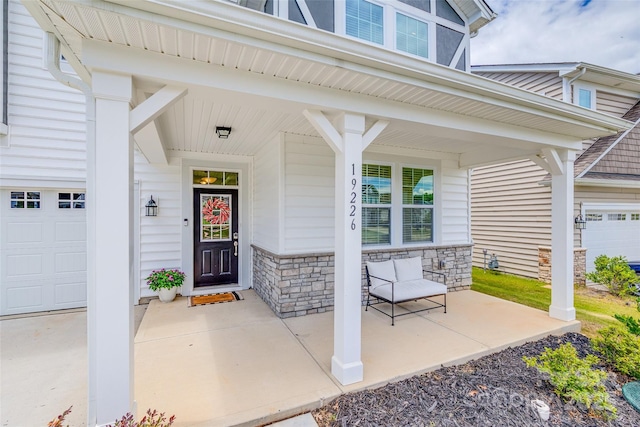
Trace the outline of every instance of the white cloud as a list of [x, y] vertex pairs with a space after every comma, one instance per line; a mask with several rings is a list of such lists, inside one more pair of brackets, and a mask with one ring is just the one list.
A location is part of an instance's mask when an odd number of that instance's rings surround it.
[[487, 0], [492, 9], [500, 16], [480, 30], [478, 35], [471, 42], [471, 65], [563, 62], [583, 62], [633, 73], [640, 73], [640, 0]]

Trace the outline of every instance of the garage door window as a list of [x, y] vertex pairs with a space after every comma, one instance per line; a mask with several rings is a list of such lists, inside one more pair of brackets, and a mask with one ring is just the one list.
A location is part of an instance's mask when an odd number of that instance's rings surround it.
[[22, 191], [11, 191], [11, 209], [40, 209], [40, 192]]
[[589, 221], [602, 221], [603, 219], [603, 218], [602, 214], [597, 214], [589, 213], [591, 214], [586, 214], [586, 220]]
[[632, 213], [631, 216], [631, 220], [634, 221], [640, 221], [640, 213]]
[[58, 209], [85, 209], [85, 193], [58, 193]]
[[608, 221], [625, 221], [626, 219], [626, 214], [622, 213], [609, 213], [608, 216]]

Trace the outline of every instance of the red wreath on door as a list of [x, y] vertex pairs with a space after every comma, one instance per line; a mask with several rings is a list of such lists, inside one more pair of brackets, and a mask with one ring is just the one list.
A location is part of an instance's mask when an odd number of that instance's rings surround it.
[[[202, 210], [203, 215], [205, 220], [212, 224], [223, 224], [227, 222], [230, 216], [231, 211], [229, 205], [225, 202], [223, 198], [209, 198], [205, 203]], [[218, 215], [214, 214], [214, 211], [218, 211]]]

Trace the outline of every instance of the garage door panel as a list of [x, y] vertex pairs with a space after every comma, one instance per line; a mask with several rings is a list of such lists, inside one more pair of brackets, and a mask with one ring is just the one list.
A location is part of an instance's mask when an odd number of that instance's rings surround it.
[[66, 283], [56, 284], [54, 288], [54, 304], [60, 308], [71, 308], [66, 306], [70, 304], [76, 307], [78, 303], [86, 302], [86, 282], [79, 281], [74, 283]]
[[28, 285], [26, 286], [9, 287], [6, 293], [7, 309], [5, 314], [16, 314], [41, 310], [44, 306], [43, 301], [43, 287], [38, 285]]
[[38, 222], [9, 222], [7, 229], [7, 243], [11, 245], [12, 244], [21, 245], [37, 243], [44, 243], [44, 227], [42, 223]]
[[67, 253], [59, 253], [55, 254], [55, 262], [54, 267], [55, 273], [86, 272], [86, 257], [85, 253], [81, 252], [69, 252]]
[[23, 254], [21, 255], [12, 255], [6, 257], [6, 265], [7, 277], [8, 279], [15, 278], [22, 276], [26, 276], [41, 275], [44, 270], [44, 263], [43, 254]]
[[86, 242], [86, 223], [82, 222], [60, 222], [60, 221], [55, 224], [55, 233], [54, 237], [56, 242]]

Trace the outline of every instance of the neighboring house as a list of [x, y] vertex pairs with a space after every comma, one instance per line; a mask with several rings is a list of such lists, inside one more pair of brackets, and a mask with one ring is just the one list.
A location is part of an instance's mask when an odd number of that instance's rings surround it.
[[[630, 261], [640, 259], [640, 76], [584, 63], [557, 63], [552, 64], [492, 65], [470, 67], [474, 74], [617, 117], [621, 117], [636, 124], [634, 128], [614, 135], [584, 141], [582, 150], [575, 161], [575, 210], [586, 222], [586, 229], [574, 231], [575, 251], [575, 283], [585, 283], [584, 272], [594, 271], [594, 260], [599, 255], [625, 255]], [[474, 169], [472, 176], [471, 208], [472, 212], [472, 232], [474, 244], [474, 265], [482, 267], [485, 260], [483, 250], [498, 256], [500, 267], [507, 272], [550, 281], [551, 212], [552, 194], [548, 171], [536, 163], [534, 158]]]
[[[104, 424], [132, 408], [133, 308], [139, 297], [152, 296], [143, 279], [154, 268], [181, 267], [187, 274], [183, 296], [253, 288], [281, 318], [334, 310], [333, 374], [343, 385], [362, 381], [360, 314], [363, 294], [363, 261], [422, 255], [425, 265], [447, 273], [450, 290], [469, 288], [471, 281], [470, 169], [520, 158], [535, 157], [552, 171], [553, 193], [554, 263], [567, 267], [555, 270], [550, 315], [563, 320], [574, 320], [572, 270], [573, 205], [563, 202], [573, 197], [573, 162], [582, 140], [615, 134], [631, 127], [633, 123], [475, 76], [469, 72], [469, 38], [496, 16], [482, 0], [325, 1], [283, 0], [226, 2], [22, 0], [23, 4], [46, 32], [49, 72], [83, 93], [86, 103], [86, 219], [90, 424]], [[13, 208], [6, 197], [9, 212], [29, 211], [29, 193]], [[10, 164], [20, 145], [2, 147], [3, 162]], [[51, 181], [37, 166], [26, 171], [16, 163], [22, 174], [40, 175], [43, 185]], [[158, 216], [145, 216], [145, 204], [153, 197], [159, 207]], [[76, 75], [59, 70], [60, 51]], [[73, 201], [77, 185], [54, 202]], [[48, 157], [66, 159], [74, 155], [54, 150]], [[31, 165], [39, 165], [38, 149], [30, 151]]]

